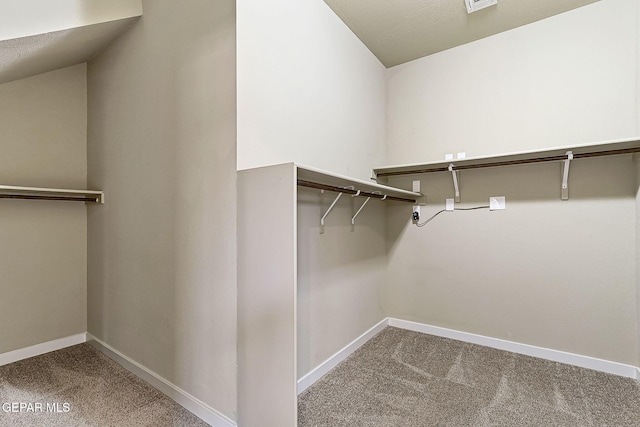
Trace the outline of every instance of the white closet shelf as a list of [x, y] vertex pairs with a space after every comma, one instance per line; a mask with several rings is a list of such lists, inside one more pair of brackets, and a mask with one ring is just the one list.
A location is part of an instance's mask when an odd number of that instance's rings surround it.
[[[367, 181], [346, 176], [299, 164], [295, 164], [298, 185], [302, 186], [339, 192], [339, 189], [346, 189], [345, 193], [353, 195], [359, 191], [361, 196], [372, 197], [394, 201], [408, 202], [416, 204], [423, 203], [424, 197], [422, 194], [384, 185], [371, 181]], [[326, 186], [334, 188], [321, 188]], [[315, 187], [311, 184], [318, 184]]]
[[540, 150], [518, 152], [487, 156], [431, 162], [379, 167], [374, 169], [372, 178], [380, 182], [391, 176], [420, 174], [438, 172], [457, 171], [469, 169], [516, 165], [520, 164], [570, 160], [598, 156], [634, 153], [640, 151], [640, 137], [622, 139], [585, 144], [565, 146]]
[[104, 204], [104, 191], [48, 188], [0, 185], [0, 198], [24, 199], [31, 200], [48, 200], [71, 201], [80, 201], [90, 203], [95, 203]]

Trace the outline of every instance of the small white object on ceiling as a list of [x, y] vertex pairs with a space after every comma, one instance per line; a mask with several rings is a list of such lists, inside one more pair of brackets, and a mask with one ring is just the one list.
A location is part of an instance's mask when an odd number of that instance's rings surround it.
[[465, 3], [468, 13], [472, 13], [479, 10], [483, 9], [487, 7], [492, 6], [497, 4], [497, 0], [465, 0]]

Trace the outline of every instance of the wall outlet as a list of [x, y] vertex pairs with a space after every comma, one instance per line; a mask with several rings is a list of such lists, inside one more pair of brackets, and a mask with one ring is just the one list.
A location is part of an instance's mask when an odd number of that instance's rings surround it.
[[505, 210], [506, 208], [506, 201], [505, 196], [493, 196], [489, 198], [490, 210]]
[[413, 183], [412, 191], [416, 193], [420, 193], [421, 181], [419, 180], [414, 180]]
[[465, 159], [466, 157], [466, 152], [461, 152], [457, 153], [457, 159]]
[[414, 224], [419, 222], [420, 216], [420, 207], [419, 205], [415, 205], [414, 207], [413, 205], [412, 221]]
[[453, 160], [453, 154], [451, 153], [447, 153], [449, 154], [445, 154], [445, 160]]
[[446, 199], [446, 203], [445, 208], [446, 211], [453, 211], [454, 209], [455, 204], [453, 203], [455, 202], [453, 198], [449, 198], [451, 199]]

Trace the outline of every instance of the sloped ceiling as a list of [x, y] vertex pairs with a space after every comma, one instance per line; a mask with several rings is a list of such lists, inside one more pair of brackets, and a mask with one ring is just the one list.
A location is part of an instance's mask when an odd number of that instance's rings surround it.
[[8, 40], [0, 40], [0, 84], [29, 77], [46, 72], [85, 62], [98, 53], [139, 19], [135, 17], [48, 33]]
[[468, 14], [463, 0], [324, 0], [329, 6], [363, 42], [386, 67], [390, 67], [540, 20], [598, 1], [599, 0], [498, 0], [498, 4], [476, 12]]

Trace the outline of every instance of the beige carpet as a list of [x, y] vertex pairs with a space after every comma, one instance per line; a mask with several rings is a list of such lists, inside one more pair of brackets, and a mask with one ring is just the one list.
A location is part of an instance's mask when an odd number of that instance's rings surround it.
[[640, 387], [637, 381], [594, 371], [451, 340], [389, 327], [385, 329], [332, 371], [298, 397], [298, 427], [369, 426], [373, 427], [402, 426], [410, 427], [431, 426], [591, 426], [640, 427]]
[[0, 426], [76, 427], [137, 426], [209, 426], [200, 419], [87, 344], [82, 344], [0, 367]]

